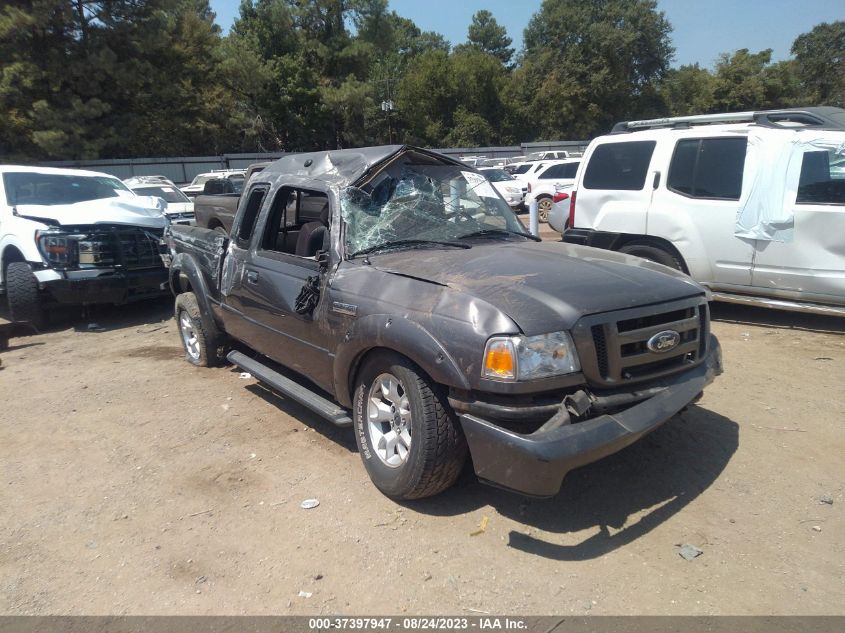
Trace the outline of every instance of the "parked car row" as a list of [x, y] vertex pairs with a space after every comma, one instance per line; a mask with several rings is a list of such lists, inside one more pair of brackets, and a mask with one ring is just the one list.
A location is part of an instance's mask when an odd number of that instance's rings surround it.
[[194, 203], [171, 181], [163, 176], [140, 176], [123, 180], [125, 185], [137, 195], [161, 198], [166, 204], [164, 211], [170, 222], [178, 224], [191, 224], [194, 220]]

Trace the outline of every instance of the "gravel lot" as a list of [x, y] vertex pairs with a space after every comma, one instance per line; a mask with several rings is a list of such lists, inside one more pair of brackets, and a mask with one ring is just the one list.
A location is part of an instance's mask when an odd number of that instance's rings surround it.
[[[625, 614], [845, 614], [845, 467], [845, 321], [716, 305], [714, 329], [723, 345], [726, 371], [698, 403], [647, 438], [616, 455], [571, 473], [555, 500], [531, 500], [479, 485], [468, 472], [454, 489], [433, 499], [398, 506], [369, 484], [350, 431], [337, 429], [230, 368], [198, 369], [183, 362], [169, 300], [119, 308], [98, 308], [82, 319], [77, 312], [46, 334], [13, 340], [0, 371], [0, 609], [3, 614], [400, 614], [404, 613]], [[693, 544], [704, 552], [689, 562], [678, 555], [680, 544]], [[301, 500], [319, 498], [319, 508], [302, 510]], [[104, 330], [87, 331], [93, 321]]]

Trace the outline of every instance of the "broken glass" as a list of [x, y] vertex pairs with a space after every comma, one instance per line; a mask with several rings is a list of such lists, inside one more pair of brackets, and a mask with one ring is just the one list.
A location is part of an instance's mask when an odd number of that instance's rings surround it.
[[455, 165], [417, 164], [407, 162], [385, 169], [363, 187], [348, 187], [341, 193], [341, 208], [346, 230], [346, 248], [351, 255], [383, 245], [402, 242], [407, 247], [410, 241], [418, 243], [428, 241], [434, 244], [449, 242], [472, 235], [496, 232], [503, 235], [516, 234], [531, 239], [518, 219], [484, 176]]

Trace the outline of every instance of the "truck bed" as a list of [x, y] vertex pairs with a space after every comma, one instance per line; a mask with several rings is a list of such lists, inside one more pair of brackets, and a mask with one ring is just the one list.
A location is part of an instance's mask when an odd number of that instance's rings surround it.
[[222, 225], [228, 233], [231, 229], [241, 194], [237, 193], [228, 193], [226, 194], [200, 194], [194, 198], [194, 208], [196, 224], [201, 227], [210, 228]]

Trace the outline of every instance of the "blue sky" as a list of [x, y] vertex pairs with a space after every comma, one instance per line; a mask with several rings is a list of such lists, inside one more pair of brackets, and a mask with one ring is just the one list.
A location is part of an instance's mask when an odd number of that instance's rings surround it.
[[[712, 67], [719, 54], [746, 47], [754, 52], [772, 47], [774, 61], [788, 58], [791, 45], [796, 36], [809, 30], [818, 23], [845, 19], [845, 2], [841, 0], [658, 0], [659, 8], [665, 12], [673, 27], [672, 39], [676, 50], [674, 65], [697, 62], [706, 67]], [[517, 48], [521, 45], [522, 33], [530, 18], [540, 8], [541, 0], [390, 0], [390, 6], [400, 14], [411, 19], [422, 29], [440, 32], [454, 44], [464, 41], [472, 15], [479, 9], [487, 9], [506, 27]], [[219, 24], [227, 31], [237, 14], [239, 0], [210, 0]]]

